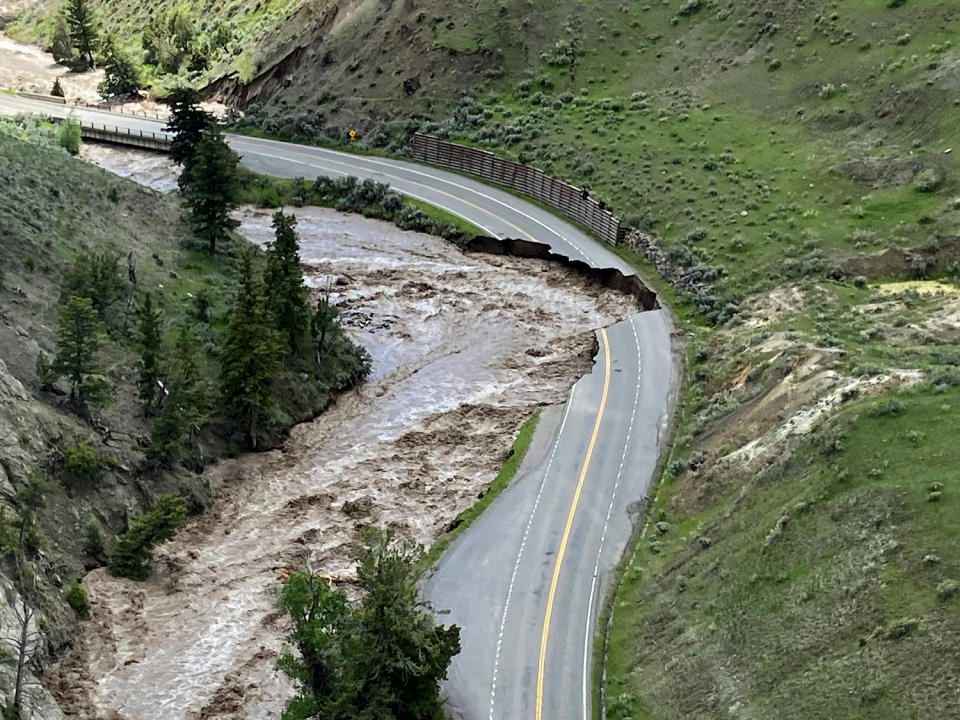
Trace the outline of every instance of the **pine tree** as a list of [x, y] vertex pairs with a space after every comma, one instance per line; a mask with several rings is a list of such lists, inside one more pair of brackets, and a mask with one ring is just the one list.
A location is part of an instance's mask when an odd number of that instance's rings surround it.
[[60, 311], [57, 352], [53, 366], [58, 375], [68, 377], [71, 385], [71, 401], [79, 401], [81, 410], [85, 412], [87, 403], [102, 405], [109, 401], [109, 385], [95, 362], [95, 356], [105, 339], [100, 329], [99, 321], [90, 299], [72, 295]]
[[151, 442], [146, 454], [149, 461], [155, 464], [169, 464], [182, 457], [185, 436], [192, 437], [206, 419], [209, 411], [208, 390], [206, 379], [205, 361], [202, 348], [192, 332], [183, 327], [179, 333], [172, 353], [171, 370], [167, 383], [168, 393], [160, 415], [154, 423], [151, 434]]
[[73, 48], [71, 41], [69, 28], [64, 15], [59, 15], [56, 19], [51, 44], [51, 53], [57, 63], [64, 64], [71, 60], [73, 53]]
[[172, 90], [167, 100], [170, 110], [170, 117], [164, 131], [174, 135], [170, 150], [170, 156], [175, 162], [187, 166], [207, 128], [214, 124], [213, 116], [199, 107], [200, 95], [194, 88], [181, 87]]
[[138, 386], [140, 399], [144, 406], [144, 414], [149, 413], [153, 407], [157, 397], [158, 383], [161, 377], [161, 369], [162, 319], [160, 310], [154, 306], [152, 292], [147, 292], [139, 309], [138, 341], [140, 356]]
[[305, 572], [292, 573], [279, 596], [279, 605], [290, 615], [292, 628], [288, 638], [298, 653], [281, 656], [277, 666], [297, 682], [301, 693], [288, 702], [283, 714], [284, 720], [305, 720], [314, 716], [334, 720], [361, 718], [402, 718], [406, 720], [442, 720], [445, 716], [439, 685], [445, 677], [451, 658], [459, 652], [459, 627], [434, 625], [433, 617], [423, 609], [417, 593], [418, 565], [423, 550], [410, 543], [394, 543], [392, 535], [369, 527], [363, 533], [363, 544], [356, 552], [358, 583], [363, 594], [360, 603], [350, 604], [343, 591], [331, 589], [328, 581]]
[[73, 69], [80, 71], [95, 67], [93, 52], [96, 43], [96, 32], [94, 28], [93, 10], [87, 0], [67, 0], [65, 8], [65, 18], [73, 47], [77, 51], [76, 65]]
[[98, 87], [98, 92], [104, 99], [137, 95], [141, 86], [141, 81], [138, 68], [131, 58], [124, 52], [117, 47], [112, 37], [107, 36], [101, 45], [102, 64], [105, 72], [105, 77]]
[[154, 546], [171, 538], [186, 522], [186, 504], [184, 498], [176, 495], [158, 495], [147, 513], [133, 520], [127, 532], [120, 536], [115, 550], [111, 557], [109, 569], [111, 574], [135, 580], [144, 580], [147, 576]]
[[323, 359], [326, 349], [326, 340], [328, 336], [333, 337], [335, 331], [339, 326], [339, 310], [329, 301], [329, 285], [318, 299], [315, 311], [311, 317], [311, 335], [314, 345], [318, 370], [322, 365]]
[[256, 448], [258, 425], [261, 415], [272, 407], [274, 402], [273, 391], [275, 380], [280, 368], [280, 341], [277, 333], [267, 322], [261, 288], [252, 266], [252, 253], [248, 251], [241, 256], [238, 289], [221, 350], [221, 389], [224, 404], [229, 414], [240, 421], [250, 448]]
[[50, 359], [44, 351], [40, 350], [36, 358], [35, 369], [37, 377], [41, 384], [41, 390], [50, 390], [59, 378], [59, 375]]
[[234, 197], [237, 186], [237, 167], [239, 158], [227, 145], [218, 127], [210, 124], [206, 129], [180, 176], [179, 185], [185, 206], [189, 212], [189, 221], [196, 236], [205, 241], [211, 256], [216, 253], [217, 244], [228, 237], [228, 233], [236, 224], [229, 214], [235, 208]]
[[65, 95], [59, 77], [54, 79], [55, 81], [50, 93], [51, 96], [63, 98]]
[[264, 277], [268, 307], [273, 317], [275, 327], [283, 335], [287, 345], [288, 358], [293, 359], [301, 356], [306, 348], [310, 330], [310, 314], [300, 261], [298, 236], [295, 231], [297, 217], [278, 211], [273, 218], [275, 239], [268, 251], [266, 272]]

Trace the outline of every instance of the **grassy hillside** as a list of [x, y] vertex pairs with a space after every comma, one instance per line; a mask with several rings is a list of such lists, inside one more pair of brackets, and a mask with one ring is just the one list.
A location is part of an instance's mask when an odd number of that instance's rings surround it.
[[609, 718], [892, 718], [955, 717], [960, 713], [960, 695], [956, 692], [960, 662], [960, 562], [955, 551], [960, 503], [955, 469], [960, 462], [955, 421], [960, 394], [955, 387], [945, 393], [922, 389], [903, 395], [855, 404], [839, 414], [819, 436], [756, 473], [680, 474], [652, 513], [660, 519], [639, 549], [618, 596], [609, 654], [613, 680], [607, 689]]

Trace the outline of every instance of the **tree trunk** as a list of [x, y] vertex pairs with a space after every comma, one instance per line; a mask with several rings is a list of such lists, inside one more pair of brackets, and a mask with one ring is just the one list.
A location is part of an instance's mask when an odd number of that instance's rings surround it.
[[248, 432], [248, 443], [251, 449], [255, 450], [257, 446], [257, 425], [258, 413], [256, 407], [251, 410], [249, 429]]
[[211, 233], [209, 237], [208, 251], [210, 256], [214, 256], [216, 251], [216, 233]]
[[32, 616], [32, 612], [27, 603], [25, 596], [21, 594], [22, 609], [21, 628], [19, 640], [17, 644], [18, 653], [16, 678], [15, 681], [15, 691], [13, 703], [15, 713], [15, 717], [20, 718], [22, 711], [24, 674], [28, 651], [29, 631], [29, 622]]

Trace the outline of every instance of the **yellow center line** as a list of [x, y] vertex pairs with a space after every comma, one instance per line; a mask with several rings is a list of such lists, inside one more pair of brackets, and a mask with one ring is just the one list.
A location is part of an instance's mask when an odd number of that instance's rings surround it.
[[535, 716], [537, 720], [541, 720], [542, 712], [544, 677], [547, 645], [553, 606], [561, 567], [577, 507], [597, 438], [608, 395], [611, 364], [609, 346], [606, 330], [602, 328], [600, 332], [603, 344], [605, 372], [603, 390], [593, 429], [568, 515], [556, 558], [545, 611], [540, 647], [536, 694]]
[[[378, 172], [384, 177], [419, 187], [444, 196], [464, 204], [493, 218], [507, 225], [517, 232], [534, 242], [539, 242], [529, 233], [502, 217], [481, 206], [475, 204], [462, 198], [438, 189], [432, 186], [376, 170], [370, 172]], [[339, 165], [352, 170], [356, 167], [346, 162], [325, 158], [317, 162]], [[253, 152], [260, 154], [266, 154], [254, 150]], [[313, 166], [322, 168], [322, 164]]]

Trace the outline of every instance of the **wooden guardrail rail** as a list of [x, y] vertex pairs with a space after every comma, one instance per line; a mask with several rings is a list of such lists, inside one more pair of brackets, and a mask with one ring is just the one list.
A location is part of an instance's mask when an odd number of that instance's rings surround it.
[[421, 161], [467, 172], [525, 194], [557, 210], [566, 216], [584, 225], [601, 238], [613, 244], [622, 241], [626, 233], [626, 229], [615, 216], [581, 189], [547, 175], [539, 169], [500, 158], [487, 151], [444, 141], [426, 134], [416, 133], [412, 139], [413, 158]]

